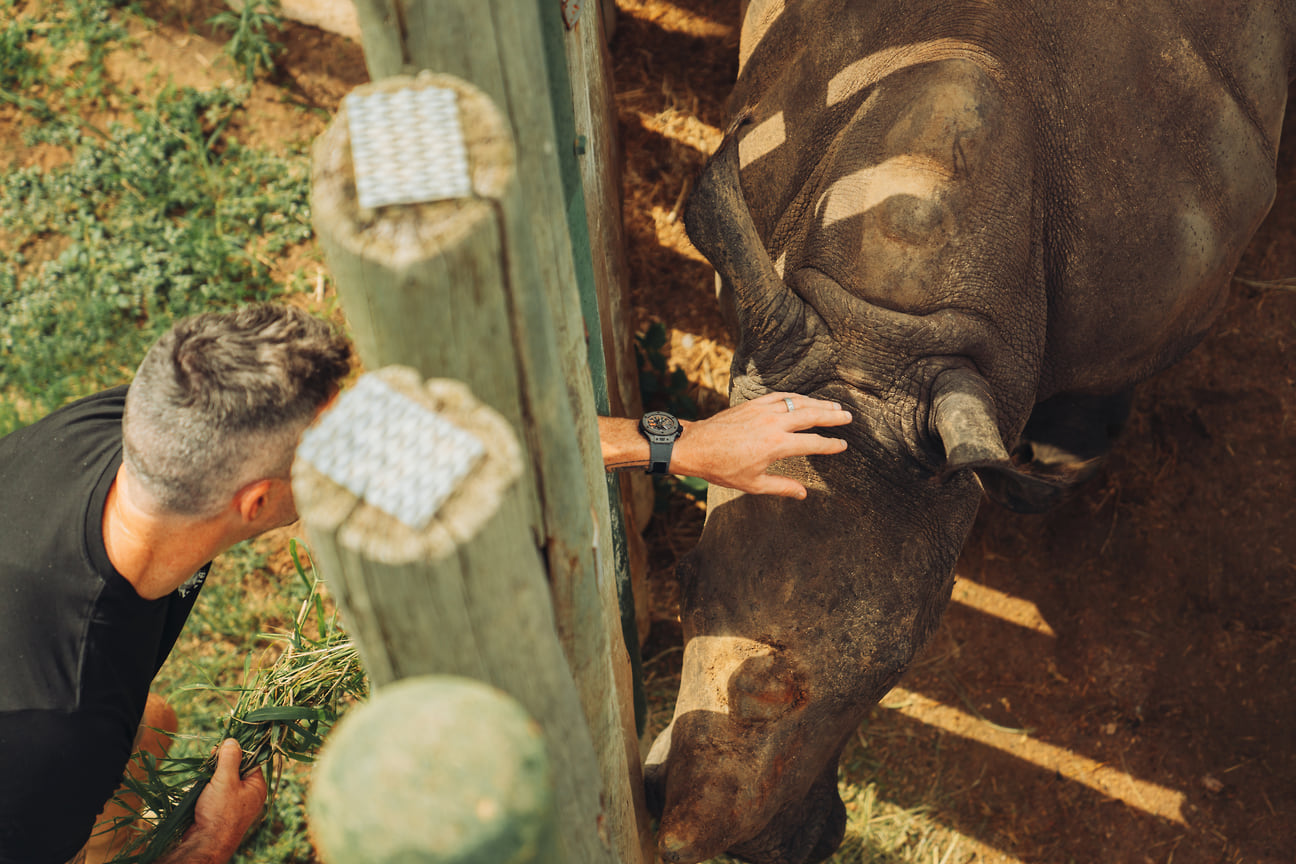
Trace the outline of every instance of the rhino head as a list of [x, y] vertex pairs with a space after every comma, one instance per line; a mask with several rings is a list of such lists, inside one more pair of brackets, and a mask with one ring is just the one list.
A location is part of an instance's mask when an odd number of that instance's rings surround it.
[[893, 685], [937, 624], [950, 595], [955, 564], [982, 496], [976, 473], [1004, 475], [1021, 484], [1043, 483], [1017, 473], [1007, 453], [1032, 405], [1043, 303], [1033, 258], [1029, 161], [1002, 95], [976, 64], [955, 59], [922, 67], [847, 124], [818, 161], [794, 229], [778, 225], [780, 214], [761, 213], [766, 233], [780, 238], [776, 264], [744, 194], [740, 166], [744, 140], [759, 133], [759, 118], [740, 117], [703, 173], [686, 211], [688, 234], [733, 292], [739, 331], [730, 399], [736, 403], [772, 390], [791, 390], [839, 401], [854, 413], [843, 455], [784, 460], [775, 469], [803, 481], [810, 493], [805, 501], [748, 495], [712, 486], [702, 540], [679, 566], [685, 669], [672, 725], [655, 741], [647, 766], [650, 802], [660, 814], [659, 852], [669, 862], [698, 862], [725, 851], [758, 864], [801, 864], [823, 860], [841, 844], [846, 816], [836, 788], [837, 761], [845, 743], [871, 706]]

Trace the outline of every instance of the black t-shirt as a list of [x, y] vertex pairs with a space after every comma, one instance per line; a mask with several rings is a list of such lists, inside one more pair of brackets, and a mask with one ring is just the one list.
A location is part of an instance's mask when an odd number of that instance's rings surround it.
[[0, 439], [0, 864], [61, 864], [73, 856], [89, 837], [94, 819], [120, 782], [153, 678], [170, 651], [196, 599], [206, 567], [179, 591], [158, 600], [143, 600], [109, 562], [101, 531], [104, 502], [121, 461], [121, 421], [127, 387], [119, 387], [71, 404], [40, 421]]

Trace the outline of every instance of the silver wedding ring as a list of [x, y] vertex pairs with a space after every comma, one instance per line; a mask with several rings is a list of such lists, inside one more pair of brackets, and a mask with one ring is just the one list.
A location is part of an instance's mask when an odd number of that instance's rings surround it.
[[795, 408], [793, 401], [790, 397], [785, 397], [783, 400], [787, 407], [788, 412], [791, 413]]

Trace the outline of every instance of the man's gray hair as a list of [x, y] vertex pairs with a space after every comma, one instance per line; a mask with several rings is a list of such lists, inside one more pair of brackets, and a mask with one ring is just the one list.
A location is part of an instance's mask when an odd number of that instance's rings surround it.
[[130, 473], [157, 506], [174, 514], [210, 516], [225, 506], [239, 489], [261, 478], [288, 478], [299, 436], [321, 406], [335, 393], [350, 367], [350, 345], [337, 328], [293, 306], [262, 304], [222, 313], [205, 313], [178, 321], [146, 354], [128, 391], [123, 421], [124, 461]]

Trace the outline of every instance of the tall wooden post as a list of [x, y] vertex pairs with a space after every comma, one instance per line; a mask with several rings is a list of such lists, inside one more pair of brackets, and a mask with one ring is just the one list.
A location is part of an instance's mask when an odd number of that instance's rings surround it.
[[[590, 356], [598, 411], [613, 416], [637, 416], [643, 411], [632, 337], [634, 328], [629, 301], [629, 274], [622, 217], [621, 164], [610, 57], [602, 17], [607, 12], [600, 3], [562, 4], [540, 2], [550, 72], [557, 139], [577, 141], [576, 151], [565, 158], [562, 148], [558, 150], [572, 234], [577, 273], [589, 276], [579, 281], [584, 318], [591, 335]], [[653, 511], [654, 493], [651, 479], [641, 472], [608, 474], [609, 497], [623, 627], [638, 685], [642, 678], [639, 647], [647, 637], [650, 623], [646, 549], [641, 536]], [[640, 733], [647, 715], [641, 686], [635, 692]], [[602, 336], [596, 346], [593, 335]]]
[[[458, 76], [481, 89], [502, 109], [517, 144], [520, 198], [528, 218], [519, 226], [529, 232], [536, 254], [537, 276], [553, 318], [554, 332], [573, 423], [563, 434], [573, 434], [586, 458], [584, 477], [602, 550], [596, 559], [570, 558], [574, 537], [551, 523], [546, 530], [554, 541], [551, 571], [560, 630], [570, 646], [592, 621], [584, 609], [588, 596], [601, 596], [605, 607], [600, 614], [611, 624], [621, 616], [618, 598], [608, 587], [620, 579], [629, 593], [625, 571], [637, 561], [641, 583], [646, 583], [646, 551], [632, 539], [627, 548], [618, 548], [628, 534], [617, 519], [615, 534], [609, 501], [621, 481], [602, 474], [590, 367], [603, 359], [602, 349], [587, 349], [587, 334], [598, 339], [599, 316], [583, 317], [579, 286], [589, 280], [590, 258], [615, 258], [622, 254], [622, 239], [603, 218], [597, 222], [596, 245], [575, 243], [567, 229], [580, 185], [563, 184], [579, 148], [581, 131], [556, 124], [555, 103], [572, 98], [570, 87], [554, 87], [555, 73], [565, 71], [564, 55], [544, 39], [560, 11], [556, 0], [358, 0], [354, 3], [371, 80], [426, 70]], [[617, 384], [618, 408], [637, 410], [637, 371], [626, 375], [626, 334], [612, 337], [609, 384]], [[651, 509], [651, 485], [635, 477], [623, 498], [639, 505], [635, 525], [644, 528]], [[600, 157], [608, 154], [611, 112], [603, 108], [581, 119], [598, 117], [599, 132], [585, 137]], [[635, 621], [647, 622], [646, 584], [642, 584], [640, 610], [626, 609], [627, 646], [638, 656]], [[598, 687], [599, 678], [577, 673], [590, 711], [594, 700], [607, 700]], [[608, 195], [619, 201], [620, 189], [606, 184], [608, 176], [588, 174], [609, 213]], [[628, 669], [618, 669], [617, 687], [630, 707], [636, 680]], [[559, 476], [541, 455], [541, 484], [570, 483], [571, 475]], [[595, 18], [601, 10], [593, 3], [574, 3], [584, 17]], [[611, 299], [625, 290], [606, 283], [599, 301]], [[651, 856], [652, 840], [645, 829], [640, 837], [645, 856]], [[627, 742], [627, 758], [638, 761], [637, 740]], [[578, 667], [586, 650], [575, 650], [569, 653]], [[620, 383], [633, 381], [633, 390], [620, 390]], [[573, 253], [574, 246], [583, 249], [579, 263]], [[597, 275], [617, 276], [614, 267]]]
[[[520, 431], [525, 464], [522, 497], [529, 511], [527, 538], [546, 560], [555, 622], [578, 688], [594, 742], [606, 805], [604, 824], [619, 862], [639, 862], [651, 846], [643, 802], [637, 735], [622, 706], [629, 702], [630, 678], [626, 651], [620, 639], [603, 476], [592, 406], [573, 406], [589, 387], [572, 378], [570, 357], [559, 348], [556, 302], [543, 285], [533, 227], [538, 218], [525, 194], [508, 124], [481, 91], [449, 75], [389, 78], [356, 90], [315, 147], [312, 200], [315, 225], [365, 367], [407, 364], [424, 376], [460, 379]], [[355, 158], [351, 116], [357, 104], [367, 107], [371, 96], [398, 98], [431, 88], [455, 94], [457, 130], [418, 127], [413, 144], [386, 154], [389, 161], [422, 160], [462, 148], [467, 183], [445, 200], [362, 207], [357, 185], [364, 179]], [[379, 143], [409, 132], [410, 115], [398, 112], [383, 125]], [[591, 494], [590, 463], [597, 472], [597, 494]]]
[[409, 367], [391, 367], [363, 376], [303, 437], [293, 468], [293, 491], [315, 557], [346, 618], [370, 678], [378, 687], [428, 673], [465, 676], [492, 684], [515, 698], [540, 724], [553, 759], [561, 861], [577, 864], [618, 861], [600, 836], [601, 809], [598, 764], [576, 688], [556, 633], [544, 565], [532, 538], [527, 510], [517, 482], [523, 473], [522, 455], [509, 424], [456, 381], [423, 379]]

